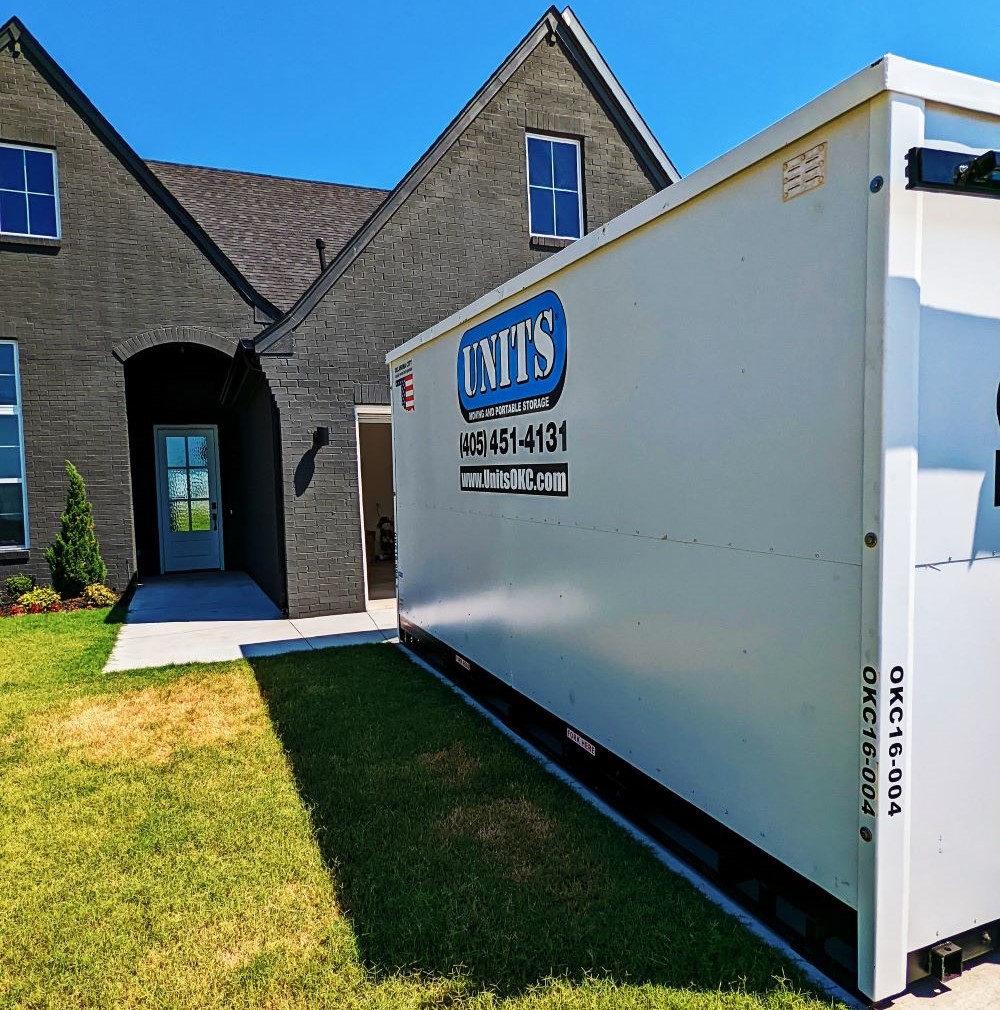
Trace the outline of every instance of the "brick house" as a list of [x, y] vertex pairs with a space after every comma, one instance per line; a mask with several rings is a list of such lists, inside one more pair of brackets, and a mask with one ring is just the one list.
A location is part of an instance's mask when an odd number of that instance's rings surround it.
[[291, 616], [354, 611], [393, 591], [392, 563], [379, 539], [379, 518], [392, 517], [391, 440], [386, 352], [477, 296], [675, 181], [678, 175], [571, 11], [551, 7], [392, 192], [142, 161], [16, 18], [0, 28], [0, 578], [21, 570], [47, 580], [43, 549], [54, 538], [65, 493], [64, 459], [72, 459], [87, 480], [111, 584], [122, 587], [137, 575], [220, 568], [242, 568]]

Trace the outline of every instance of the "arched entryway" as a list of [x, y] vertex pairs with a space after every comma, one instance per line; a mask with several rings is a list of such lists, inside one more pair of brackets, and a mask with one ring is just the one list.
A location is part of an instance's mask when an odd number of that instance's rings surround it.
[[123, 361], [130, 454], [134, 530], [139, 575], [241, 568], [248, 573], [280, 607], [284, 607], [285, 583], [280, 539], [276, 423], [274, 405], [266, 381], [241, 349], [201, 342], [168, 341], [133, 349]]

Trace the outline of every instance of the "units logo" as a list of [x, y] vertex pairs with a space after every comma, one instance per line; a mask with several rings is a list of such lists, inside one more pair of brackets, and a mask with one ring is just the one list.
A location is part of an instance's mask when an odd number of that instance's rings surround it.
[[399, 392], [401, 406], [406, 411], [413, 411], [415, 407], [415, 401], [412, 359], [395, 366], [393, 374], [394, 386]]
[[459, 404], [466, 422], [474, 422], [551, 409], [558, 402], [563, 386], [567, 363], [567, 329], [564, 311], [558, 296], [553, 291], [546, 291], [473, 327], [463, 334], [458, 348], [457, 381]]

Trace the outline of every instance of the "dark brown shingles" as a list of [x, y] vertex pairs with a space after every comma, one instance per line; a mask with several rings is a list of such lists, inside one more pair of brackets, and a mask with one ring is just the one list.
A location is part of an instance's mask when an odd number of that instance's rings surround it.
[[318, 237], [326, 242], [327, 262], [334, 257], [389, 194], [385, 190], [301, 180], [154, 161], [146, 163], [259, 292], [282, 310], [287, 310], [319, 273], [319, 260], [315, 242]]

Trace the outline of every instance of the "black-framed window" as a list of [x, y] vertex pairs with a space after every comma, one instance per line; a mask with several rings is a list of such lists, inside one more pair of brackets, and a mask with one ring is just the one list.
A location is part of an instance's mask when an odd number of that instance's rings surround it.
[[56, 239], [60, 238], [60, 222], [56, 155], [52, 150], [0, 142], [0, 235]]
[[29, 541], [28, 533], [23, 431], [20, 380], [17, 343], [7, 340], [0, 340], [0, 551], [27, 549]]
[[529, 205], [529, 226], [531, 237], [566, 239], [578, 239], [583, 233], [582, 173], [580, 141], [528, 132], [526, 136], [526, 149]]

